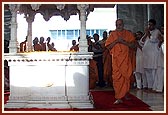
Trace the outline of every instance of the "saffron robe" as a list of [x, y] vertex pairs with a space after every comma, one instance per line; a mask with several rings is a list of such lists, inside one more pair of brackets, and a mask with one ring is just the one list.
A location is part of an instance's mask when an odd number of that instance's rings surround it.
[[112, 86], [112, 77], [111, 79], [112, 75], [112, 66], [110, 66], [112, 63], [112, 61], [110, 53], [108, 49], [105, 49], [103, 53], [103, 62], [104, 66], [103, 64], [104, 68], [104, 79], [107, 83], [108, 81], [108, 84]]
[[34, 47], [34, 51], [42, 51], [42, 46], [40, 44], [36, 44], [32, 46]]
[[79, 44], [75, 45], [70, 48], [70, 51], [79, 51]]
[[97, 65], [96, 60], [95, 62], [92, 58], [89, 62], [89, 89], [94, 89], [96, 85], [96, 81], [98, 81], [98, 72]]
[[101, 46], [103, 49], [103, 72], [104, 70], [103, 74], [104, 73], [103, 77], [105, 82], [109, 83], [107, 84], [111, 86], [112, 86], [112, 66], [111, 65], [112, 61], [111, 56], [109, 51], [105, 46], [105, 41], [107, 40], [102, 40], [101, 45]]
[[[110, 49], [110, 53], [112, 57], [112, 70], [113, 86], [115, 93], [115, 97], [116, 99], [120, 99], [124, 97], [128, 92], [130, 87], [130, 80], [133, 70], [132, 62], [130, 54], [130, 48], [124, 44], [118, 43], [117, 44], [116, 43], [112, 49]], [[105, 45], [106, 47], [115, 41], [119, 37], [123, 38], [126, 42], [134, 42], [135, 40], [135, 38], [132, 33], [124, 29], [125, 30], [119, 31], [115, 30], [111, 32], [110, 36], [109, 37], [106, 41]]]
[[40, 43], [42, 49], [40, 50], [42, 51], [46, 51], [46, 43]]

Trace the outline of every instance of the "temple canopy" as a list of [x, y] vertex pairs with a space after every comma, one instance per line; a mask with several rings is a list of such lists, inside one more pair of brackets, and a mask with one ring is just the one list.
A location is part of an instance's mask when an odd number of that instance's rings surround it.
[[[34, 17], [37, 13], [41, 13], [39, 14], [43, 15], [44, 20], [47, 21], [53, 16], [60, 16], [65, 20], [67, 21], [70, 17], [72, 15], [76, 15], [80, 12], [77, 6], [77, 4], [19, 4], [18, 7], [18, 11], [20, 14], [24, 14], [26, 18], [28, 16], [32, 16]], [[94, 8], [114, 8], [115, 4], [89, 4], [89, 6], [86, 10], [87, 15], [91, 12], [95, 11], [94, 10]], [[8, 8], [8, 5], [4, 6], [7, 8]]]

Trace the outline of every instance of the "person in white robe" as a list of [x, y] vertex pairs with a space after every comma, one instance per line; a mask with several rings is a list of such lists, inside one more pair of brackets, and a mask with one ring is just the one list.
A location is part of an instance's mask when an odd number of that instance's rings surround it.
[[161, 35], [159, 37], [159, 42], [158, 46], [159, 52], [158, 61], [158, 65], [156, 73], [156, 76], [154, 80], [153, 89], [155, 92], [163, 92], [164, 82], [164, 28], [162, 24], [161, 31]]
[[143, 89], [141, 88], [146, 89], [147, 87], [147, 83], [146, 76], [144, 74], [143, 59], [142, 48], [144, 44], [141, 42], [141, 37], [142, 39], [143, 33], [141, 31], [137, 31], [136, 34], [136, 42], [137, 40], [136, 44], [137, 48], [136, 53], [136, 64], [135, 73], [136, 85], [137, 89]]
[[143, 53], [143, 57], [144, 73], [147, 79], [147, 86], [149, 91], [152, 91], [154, 83], [155, 77], [156, 77], [156, 73], [158, 65], [158, 61], [159, 51], [158, 47], [159, 41], [159, 35], [161, 35], [160, 30], [155, 27], [156, 25], [156, 21], [154, 19], [150, 19], [148, 22], [148, 26], [145, 30], [145, 34], [142, 39], [143, 39], [144, 45], [142, 49]]

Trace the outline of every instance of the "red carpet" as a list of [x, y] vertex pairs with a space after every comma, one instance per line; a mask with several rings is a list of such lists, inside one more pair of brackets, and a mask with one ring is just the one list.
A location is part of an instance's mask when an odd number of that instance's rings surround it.
[[114, 96], [114, 92], [112, 91], [92, 91], [91, 93], [93, 97], [95, 105], [95, 108], [98, 110], [113, 111], [121, 111], [119, 110], [126, 111], [150, 111], [152, 110], [148, 108], [151, 107], [133, 95], [131, 94], [129, 94], [129, 98], [130, 96], [131, 100], [123, 100], [123, 103], [121, 104], [115, 105], [113, 104], [115, 100]]
[[[114, 96], [114, 92], [112, 91], [91, 91], [92, 97], [93, 95], [94, 104], [95, 108], [93, 109], [79, 109], [75, 108], [69, 109], [56, 109], [58, 108], [52, 109], [45, 109], [31, 108], [27, 109], [29, 108], [15, 109], [5, 109], [5, 111], [151, 111], [151, 109], [149, 109], [150, 106], [143, 102], [139, 99], [131, 94], [129, 94], [129, 98], [130, 96], [131, 100], [124, 100], [124, 103], [116, 105], [113, 104], [113, 103], [115, 100]], [[5, 104], [8, 99], [9, 93], [6, 93], [4, 97], [5, 98], [5, 102], [4, 100]]]

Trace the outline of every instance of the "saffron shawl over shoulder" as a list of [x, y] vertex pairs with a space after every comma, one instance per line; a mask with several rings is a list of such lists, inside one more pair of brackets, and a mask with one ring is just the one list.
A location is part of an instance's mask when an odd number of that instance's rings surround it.
[[[130, 78], [132, 74], [133, 70], [132, 66], [131, 57], [129, 52], [130, 48], [124, 44], [118, 43], [110, 50], [110, 53], [112, 57], [112, 69], [113, 85], [115, 92], [115, 97], [116, 99], [120, 99], [124, 97], [129, 90], [130, 86]], [[106, 41], [105, 46], [109, 45], [110, 44], [120, 37], [124, 39], [125, 41], [130, 42], [134, 42], [135, 40], [135, 39], [132, 33], [124, 29], [125, 30], [119, 31], [115, 31], [117, 30], [112, 31], [109, 37]]]

